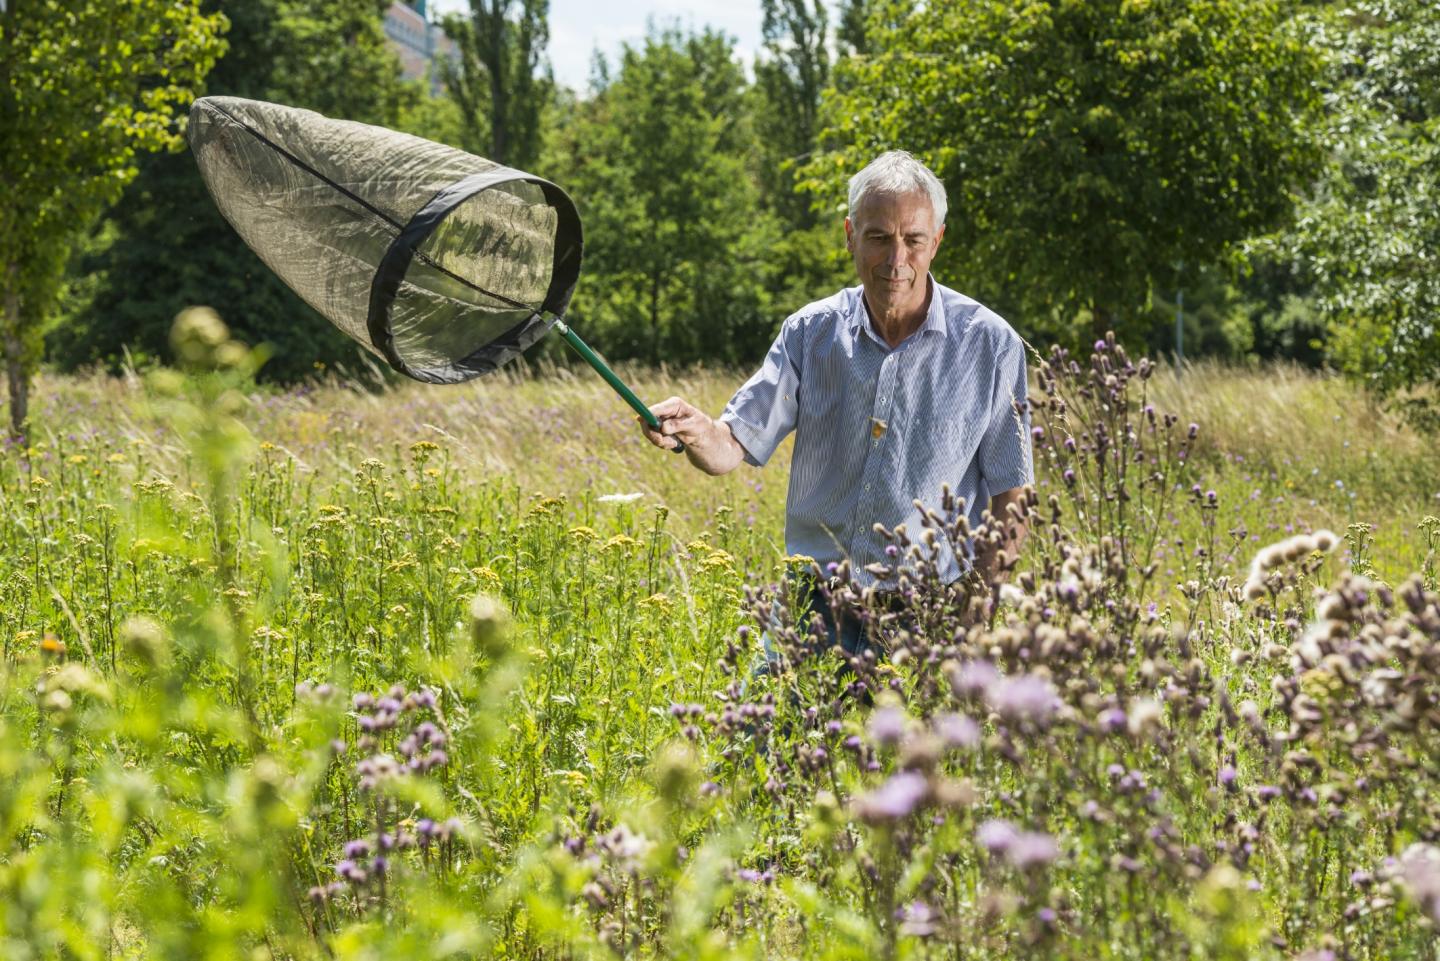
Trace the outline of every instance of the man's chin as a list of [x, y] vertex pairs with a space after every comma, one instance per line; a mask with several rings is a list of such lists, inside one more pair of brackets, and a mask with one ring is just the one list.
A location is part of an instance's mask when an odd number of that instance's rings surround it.
[[908, 284], [893, 287], [886, 285], [875, 288], [866, 288], [866, 294], [873, 308], [882, 312], [895, 307], [901, 307], [910, 299], [913, 292]]

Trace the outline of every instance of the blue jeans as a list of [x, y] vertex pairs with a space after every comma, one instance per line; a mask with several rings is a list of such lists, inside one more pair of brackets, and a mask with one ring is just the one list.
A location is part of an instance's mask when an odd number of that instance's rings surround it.
[[[866, 624], [851, 612], [842, 614], [838, 627], [827, 597], [811, 587], [807, 592], [803, 610], [797, 622], [808, 626], [812, 614], [819, 614], [826, 636], [826, 650], [838, 644], [847, 655], [854, 656], [873, 649]], [[751, 674], [767, 673], [780, 660], [780, 653], [775, 648], [768, 630], [761, 635], [765, 660]]]

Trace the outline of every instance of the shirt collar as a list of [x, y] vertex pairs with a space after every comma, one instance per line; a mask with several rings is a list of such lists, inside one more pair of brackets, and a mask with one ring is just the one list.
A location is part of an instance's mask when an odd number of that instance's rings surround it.
[[[945, 337], [949, 333], [938, 285], [931, 274], [927, 273], [927, 281], [930, 293], [928, 311], [925, 319], [915, 333], [920, 334], [933, 331]], [[850, 318], [850, 325], [852, 332], [862, 327], [871, 338], [883, 346], [889, 347], [874, 328], [864, 300], [864, 290], [863, 285], [856, 289], [855, 305]]]

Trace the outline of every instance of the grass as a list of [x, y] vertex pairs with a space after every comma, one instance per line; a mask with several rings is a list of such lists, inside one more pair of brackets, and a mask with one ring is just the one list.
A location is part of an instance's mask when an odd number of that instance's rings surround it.
[[[1100, 543], [1063, 524], [1032, 539], [1023, 598], [993, 625], [964, 625], [952, 598], [929, 613], [929, 633], [897, 636], [895, 662], [854, 666], [881, 704], [874, 715], [827, 663], [797, 656], [803, 637], [764, 591], [781, 577], [787, 443], [766, 469], [710, 479], [644, 442], [626, 407], [597, 379], [562, 369], [514, 370], [464, 386], [358, 390], [333, 380], [286, 392], [251, 388], [243, 365], [210, 373], [40, 379], [32, 449], [0, 459], [0, 639], [0, 955], [7, 957], [938, 957], [1289, 958], [1310, 950], [1357, 958], [1430, 957], [1435, 935], [1419, 883], [1384, 865], [1439, 831], [1423, 664], [1440, 639], [1379, 586], [1434, 567], [1440, 453], [1338, 380], [1291, 368], [1160, 370], [1146, 385], [1148, 401], [1202, 427], [1176, 478], [1217, 492], [1214, 508], [1181, 494], [1136, 524], [1159, 531], [1154, 586], [1118, 579]], [[1355, 644], [1399, 641], [1365, 671], [1405, 666], [1410, 700], [1386, 678], [1303, 661], [1303, 629], [1346, 566], [1376, 577], [1338, 593]], [[1317, 555], [1276, 573], [1259, 607], [1238, 593], [1256, 550], [1293, 534], [1328, 527], [1350, 537], [1330, 561]], [[646, 399], [678, 395], [717, 413], [744, 373], [631, 369], [621, 373]], [[961, 665], [982, 662], [1057, 695], [1060, 707], [1018, 708], [993, 684], [962, 695]], [[753, 681], [755, 617], [774, 614], [773, 638], [795, 657], [795, 671]], [[999, 822], [1043, 836], [1039, 861], [976, 841], [979, 825]], [[1042, 458], [1038, 502], [1072, 496]], [[1195, 547], [1214, 543], [1215, 563], [1196, 561]], [[1121, 733], [1097, 738], [1108, 711]]]

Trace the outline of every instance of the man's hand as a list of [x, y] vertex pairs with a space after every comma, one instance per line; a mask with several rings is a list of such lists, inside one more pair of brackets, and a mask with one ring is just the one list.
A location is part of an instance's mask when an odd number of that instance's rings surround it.
[[996, 549], [987, 552], [978, 560], [977, 568], [985, 582], [997, 591], [1000, 584], [1008, 580], [1009, 571], [1019, 557], [1021, 549], [1028, 534], [1028, 525], [1025, 506], [1029, 491], [1028, 487], [1018, 487], [992, 496], [990, 503], [990, 512], [1001, 536]]
[[641, 420], [641, 428], [646, 438], [658, 447], [668, 450], [675, 449], [677, 439], [684, 443], [686, 456], [694, 466], [711, 475], [727, 474], [742, 462], [745, 451], [734, 437], [728, 426], [710, 417], [678, 397], [671, 397], [650, 408], [660, 424], [659, 431], [652, 430]]

